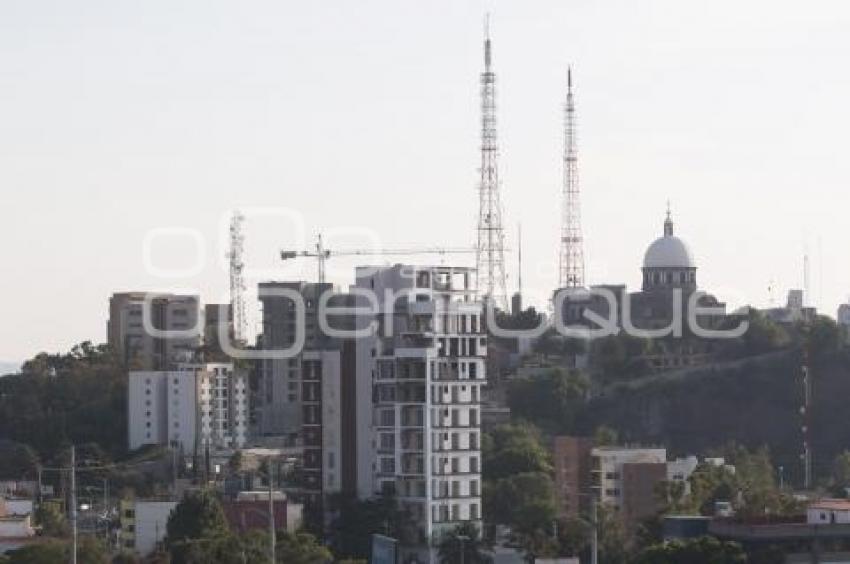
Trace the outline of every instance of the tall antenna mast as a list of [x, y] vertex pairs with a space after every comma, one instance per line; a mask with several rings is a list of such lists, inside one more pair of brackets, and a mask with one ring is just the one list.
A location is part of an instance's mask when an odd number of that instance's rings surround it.
[[522, 237], [521, 222], [518, 225], [518, 269], [517, 273], [518, 281], [518, 293], [522, 296]]
[[230, 288], [231, 310], [234, 332], [234, 340], [239, 343], [244, 343], [247, 339], [247, 316], [245, 300], [245, 284], [243, 275], [244, 267], [244, 236], [243, 231], [244, 215], [237, 209], [231, 218], [230, 229], [230, 248], [228, 253], [230, 274]]
[[809, 260], [808, 245], [806, 245], [804, 250], [803, 263], [803, 306], [806, 307], [811, 303], [810, 298], [810, 265]]
[[575, 110], [572, 85], [571, 67], [568, 67], [564, 126], [565, 130], [562, 206], [562, 218], [559, 263], [559, 288], [576, 288], [583, 287], [585, 282], [585, 270], [580, 208], [577, 157]]
[[507, 310], [507, 296], [504, 257], [504, 235], [499, 190], [495, 95], [495, 74], [492, 70], [491, 45], [488, 14], [485, 25], [484, 58], [485, 68], [480, 78], [481, 88], [481, 157], [479, 195], [479, 214], [477, 230], [476, 263], [476, 289], [485, 300], [502, 309]]
[[567, 100], [564, 110], [564, 185], [561, 206], [561, 239], [558, 274], [558, 288], [580, 288], [584, 286], [584, 240], [581, 234], [581, 206], [579, 202], [578, 169], [578, 150], [576, 143], [575, 101], [573, 99], [573, 73], [571, 67], [567, 67]]

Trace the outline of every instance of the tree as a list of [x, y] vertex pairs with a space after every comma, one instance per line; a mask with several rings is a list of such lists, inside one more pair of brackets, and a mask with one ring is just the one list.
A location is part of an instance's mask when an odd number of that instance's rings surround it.
[[576, 371], [568, 371], [557, 368], [540, 375], [513, 380], [509, 385], [507, 395], [512, 414], [558, 433], [571, 433], [575, 430], [577, 417], [584, 407], [590, 388], [589, 380], [583, 373]]
[[554, 520], [556, 512], [554, 485], [549, 474], [541, 472], [524, 472], [497, 480], [485, 483], [484, 494], [485, 511], [492, 522], [508, 525], [520, 536], [533, 534], [535, 530], [548, 528]]
[[836, 322], [830, 318], [822, 315], [818, 315], [803, 332], [812, 357], [816, 358], [828, 353], [836, 351], [839, 347], [841, 333]]
[[329, 550], [323, 546], [319, 544], [314, 536], [307, 533], [302, 533], [279, 532], [277, 537], [276, 552], [277, 563], [286, 564], [320, 564], [331, 561], [333, 556]]
[[601, 382], [608, 383], [636, 378], [647, 374], [650, 370], [650, 366], [644, 357], [653, 350], [654, 342], [647, 339], [632, 336], [624, 332], [619, 334], [603, 337], [592, 341], [590, 350], [592, 364], [596, 369]]
[[653, 545], [640, 552], [634, 560], [632, 564], [743, 564], [747, 563], [747, 558], [741, 547], [736, 543], [721, 541], [713, 537], [704, 536], [699, 538], [680, 541], [674, 541]]
[[617, 431], [609, 426], [603, 425], [596, 428], [593, 440], [595, 446], [599, 447], [616, 445], [619, 439]]
[[78, 542], [77, 557], [78, 561], [82, 564], [108, 564], [110, 560], [107, 548], [101, 540], [90, 536], [83, 536]]
[[627, 561], [631, 555], [629, 537], [621, 517], [615, 509], [604, 505], [599, 505], [597, 512], [598, 546], [599, 554], [599, 563], [604, 564], [622, 564]]
[[590, 544], [591, 526], [589, 522], [579, 518], [572, 517], [562, 518], [557, 520], [557, 540], [560, 554], [571, 556], [577, 556], [585, 550]]
[[243, 470], [244, 462], [244, 458], [243, 454], [241, 450], [237, 450], [230, 458], [228, 462], [228, 466], [231, 473], [239, 473]]
[[140, 557], [130, 552], [121, 552], [114, 556], [112, 560], [112, 564], [141, 564], [141, 561]]
[[37, 453], [28, 445], [5, 439], [0, 439], [0, 479], [17, 480], [27, 477], [34, 477], [39, 460]]
[[58, 562], [65, 562], [67, 554], [67, 547], [65, 542], [54, 540], [30, 545], [8, 552], [8, 564], [54, 564]]
[[549, 451], [542, 444], [539, 431], [532, 425], [527, 423], [518, 423], [499, 426], [490, 434], [484, 435], [482, 442], [483, 471], [485, 480], [492, 480], [507, 477], [525, 472], [535, 472], [550, 473], [552, 469]]
[[182, 564], [195, 561], [198, 552], [208, 548], [199, 548], [205, 543], [189, 541], [210, 541], [228, 537], [228, 527], [224, 513], [220, 503], [210, 490], [201, 490], [187, 494], [171, 513], [167, 521], [165, 543], [171, 554], [173, 564]]
[[127, 386], [126, 370], [105, 345], [95, 345], [85, 342], [76, 346], [67, 354], [53, 354], [41, 353], [23, 364], [21, 374], [0, 377], [0, 426], [6, 439], [29, 445], [45, 459], [70, 444], [92, 442], [102, 446], [112, 457], [126, 453], [126, 408]]
[[442, 563], [453, 564], [460, 562], [471, 564], [487, 564], [493, 560], [484, 553], [479, 528], [471, 522], [466, 522], [459, 525], [454, 529], [445, 534], [439, 545], [439, 556]]
[[830, 487], [833, 495], [841, 497], [847, 497], [847, 489], [850, 488], [850, 451], [845, 451], [836, 456], [833, 463]]
[[385, 535], [402, 540], [415, 540], [413, 524], [408, 514], [400, 509], [395, 499], [390, 496], [383, 496], [368, 500], [360, 500], [347, 496], [339, 496], [332, 500], [331, 507], [337, 516], [332, 523], [330, 537], [332, 549], [337, 557], [369, 559], [371, 549], [371, 535], [376, 533]]
[[66, 537], [70, 531], [67, 521], [58, 504], [54, 503], [40, 503], [35, 513], [35, 521], [41, 527], [42, 535], [50, 537]]

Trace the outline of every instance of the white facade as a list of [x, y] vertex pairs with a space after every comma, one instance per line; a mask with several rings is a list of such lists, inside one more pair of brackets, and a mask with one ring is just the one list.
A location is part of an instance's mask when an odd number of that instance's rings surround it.
[[244, 374], [233, 371], [233, 364], [182, 365], [175, 371], [134, 371], [129, 373], [128, 400], [128, 431], [129, 447], [132, 451], [146, 444], [170, 445], [177, 443], [186, 455], [209, 448], [216, 450], [243, 447], [247, 439], [248, 405], [247, 389]]
[[685, 494], [690, 494], [691, 489], [689, 479], [700, 463], [698, 459], [695, 455], [691, 455], [683, 458], [678, 458], [672, 461], [667, 462], [667, 480], [673, 482], [684, 483]]
[[5, 506], [5, 514], [9, 516], [14, 515], [28, 515], [34, 513], [33, 503], [33, 499], [5, 499], [0, 506]]
[[[472, 521], [480, 526], [481, 514], [480, 398], [485, 381], [486, 338], [482, 319], [482, 307], [470, 283], [474, 276], [473, 269], [446, 267], [420, 267], [397, 265], [390, 267], [358, 268], [356, 289], [373, 291], [378, 304], [378, 334], [357, 341], [358, 436], [371, 436], [372, 441], [358, 441], [362, 446], [358, 454], [361, 495], [390, 490], [419, 524], [423, 542], [436, 542], [444, 532], [453, 529], [461, 522]], [[367, 415], [360, 406], [373, 407]]]
[[624, 464], [641, 463], [666, 463], [666, 449], [660, 448], [600, 447], [596, 447], [591, 450], [593, 481], [599, 502], [618, 509], [622, 507], [623, 495], [622, 469]]
[[16, 539], [34, 536], [35, 532], [31, 523], [31, 515], [20, 515], [0, 516], [0, 539]]
[[850, 523], [850, 500], [836, 499], [825, 499], [811, 504], [807, 509], [807, 523], [816, 525], [827, 524], [846, 524]]
[[134, 502], [135, 518], [135, 543], [134, 550], [139, 554], [145, 556], [151, 553], [156, 547], [157, 543], [165, 539], [167, 522], [171, 512], [176, 506], [178, 502], [170, 501], [146, 501], [138, 500]]

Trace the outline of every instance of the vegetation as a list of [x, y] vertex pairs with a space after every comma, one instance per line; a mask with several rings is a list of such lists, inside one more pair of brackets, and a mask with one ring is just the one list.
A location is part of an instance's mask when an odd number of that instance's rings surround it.
[[554, 433], [567, 434], [575, 432], [577, 419], [587, 400], [590, 384], [586, 375], [580, 372], [555, 368], [542, 375], [514, 380], [509, 383], [507, 394], [509, 406], [514, 417], [530, 420], [542, 428]]
[[[294, 533], [282, 532], [277, 534], [276, 557], [278, 563], [285, 564], [320, 564], [332, 561], [332, 555], [330, 551], [319, 543], [315, 537], [307, 533]], [[256, 560], [248, 560], [252, 562]]]
[[492, 560], [484, 551], [484, 547], [480, 537], [480, 533], [477, 527], [471, 523], [463, 523], [445, 535], [439, 545], [439, 556], [442, 563], [451, 564], [462, 562], [473, 564], [489, 564]]
[[519, 541], [528, 546], [533, 545], [535, 532], [550, 525], [554, 519], [556, 511], [554, 486], [551, 476], [552, 468], [548, 449], [543, 446], [538, 430], [529, 424], [515, 424], [498, 427], [491, 435], [485, 435], [482, 445], [483, 467], [483, 505], [489, 522], [511, 526]]
[[218, 540], [226, 540], [229, 534], [228, 527], [222, 506], [213, 493], [207, 490], [188, 493], [172, 512], [167, 522], [165, 544], [171, 555], [172, 564], [186, 564], [198, 561], [198, 557], [214, 558], [219, 552]]
[[[53, 564], [70, 561], [71, 546], [69, 542], [54, 539], [26, 546], [9, 552], [4, 559], [0, 556], [0, 564]], [[77, 553], [78, 562], [82, 564], [106, 564], [110, 562], [107, 549], [101, 541], [92, 537], [85, 536], [80, 538]]]
[[712, 537], [700, 537], [700, 538], [684, 541], [674, 541], [653, 545], [640, 552], [633, 561], [633, 564], [743, 564], [747, 563], [747, 556], [738, 543], [724, 542]]
[[30, 446], [7, 439], [0, 439], [0, 480], [15, 480], [24, 477], [34, 477], [37, 472], [37, 467], [39, 463], [39, 458], [37, 454]]
[[96, 443], [112, 457], [123, 455], [126, 450], [126, 394], [127, 384], [126, 369], [109, 351], [105, 345], [94, 346], [89, 342], [83, 342], [64, 355], [41, 353], [23, 365], [21, 374], [0, 377], [0, 425], [5, 439], [26, 445], [38, 453], [46, 461], [72, 443]]
[[330, 535], [330, 543], [336, 557], [354, 559], [368, 559], [371, 551], [371, 535], [377, 533], [400, 539], [412, 539], [416, 534], [411, 530], [410, 517], [399, 509], [394, 498], [386, 496], [371, 500], [359, 500], [349, 497], [339, 497], [333, 500], [333, 509], [338, 515], [332, 524]]
[[70, 531], [69, 525], [64, 514], [57, 503], [41, 503], [38, 507], [35, 513], [35, 522], [41, 527], [43, 536], [54, 537], [64, 537], [68, 535]]

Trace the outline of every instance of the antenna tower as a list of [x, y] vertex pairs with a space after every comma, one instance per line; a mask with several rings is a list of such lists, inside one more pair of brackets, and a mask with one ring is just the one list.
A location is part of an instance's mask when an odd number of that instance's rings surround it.
[[504, 232], [499, 190], [495, 94], [495, 74], [492, 70], [491, 61], [491, 43], [488, 18], [485, 27], [485, 68], [480, 78], [481, 88], [481, 157], [479, 195], [479, 213], [477, 231], [476, 262], [476, 289], [485, 300], [502, 309], [507, 311], [507, 295], [504, 256]]
[[562, 218], [559, 263], [559, 288], [578, 288], [584, 286], [584, 258], [579, 195], [576, 134], [575, 109], [572, 87], [571, 68], [568, 68], [564, 126], [565, 134], [562, 205]]
[[247, 316], [245, 300], [245, 283], [243, 275], [244, 267], [244, 236], [243, 231], [244, 215], [236, 209], [231, 219], [230, 228], [230, 248], [228, 254], [229, 262], [231, 311], [235, 341], [239, 343], [245, 342], [247, 338]]

